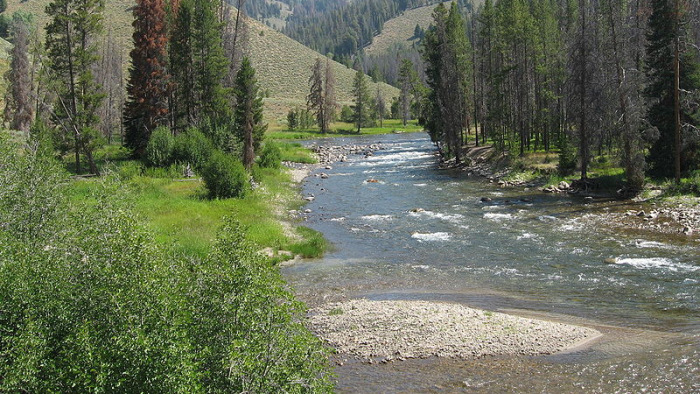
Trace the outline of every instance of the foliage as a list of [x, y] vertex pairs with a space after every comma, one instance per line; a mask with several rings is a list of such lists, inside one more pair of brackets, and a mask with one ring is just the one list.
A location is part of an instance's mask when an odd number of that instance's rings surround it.
[[98, 123], [97, 110], [101, 103], [103, 96], [94, 79], [93, 66], [98, 59], [96, 46], [93, 37], [102, 31], [104, 0], [55, 0], [46, 7], [46, 13], [53, 19], [46, 28], [46, 47], [50, 60], [49, 65], [53, 73], [52, 77], [57, 84], [58, 96], [53, 115], [53, 120], [64, 134], [64, 138], [72, 141], [75, 156], [76, 172], [81, 173], [80, 153], [85, 154], [92, 173], [99, 174], [93, 155], [94, 151], [101, 141], [99, 134], [95, 127]]
[[28, 24], [21, 19], [15, 19], [12, 24], [12, 33], [14, 45], [10, 54], [11, 56], [10, 68], [5, 76], [9, 86], [6, 99], [5, 119], [8, 120], [12, 129], [21, 131], [28, 133], [31, 125], [34, 119], [35, 104], [32, 98], [34, 87], [34, 82], [32, 79], [32, 66], [29, 59], [29, 49], [30, 33]]
[[201, 175], [208, 192], [210, 198], [243, 198], [250, 187], [246, 170], [240, 162], [230, 155], [215, 149], [206, 164], [201, 171]]
[[[683, 29], [685, 12], [677, 12], [673, 1], [665, 0], [652, 0], [652, 11], [649, 22], [646, 71], [649, 83], [644, 93], [651, 104], [648, 109], [647, 119], [657, 132], [650, 138], [651, 146], [648, 157], [651, 172], [656, 176], [667, 177], [674, 175], [675, 164], [672, 158], [676, 156], [675, 139], [676, 122], [674, 106], [675, 77], [674, 70], [675, 42], [688, 34]], [[696, 55], [679, 46], [679, 82], [681, 93], [679, 108], [681, 118], [680, 122], [687, 128], [696, 128], [700, 120], [693, 118], [694, 113], [697, 109], [688, 108], [683, 102], [690, 101], [687, 92], [700, 91], [700, 66]], [[680, 158], [682, 172], [697, 169], [700, 162], [692, 160], [700, 148], [697, 139], [682, 134]]]
[[360, 69], [356, 73], [355, 79], [353, 85], [354, 102], [353, 113], [353, 120], [355, 124], [357, 133], [361, 133], [361, 128], [367, 124], [369, 120], [370, 96], [367, 81], [364, 74]]
[[149, 166], [158, 167], [162, 167], [166, 166], [172, 162], [173, 154], [175, 147], [175, 139], [172, 135], [172, 133], [166, 126], [161, 126], [153, 131], [145, 151], [145, 161]]
[[190, 127], [183, 133], [178, 134], [175, 138], [173, 150], [173, 161], [185, 164], [190, 164], [196, 170], [201, 169], [207, 161], [213, 149], [212, 143], [208, 139], [198, 128]]
[[258, 161], [259, 166], [265, 168], [270, 168], [279, 169], [281, 166], [281, 162], [282, 152], [280, 148], [276, 143], [272, 142], [267, 142], [263, 148]]
[[243, 147], [242, 163], [247, 170], [251, 168], [255, 158], [255, 153], [259, 148], [268, 125], [263, 123], [263, 104], [262, 97], [258, 96], [259, 88], [254, 69], [251, 64], [249, 58], [244, 57], [242, 62], [241, 67], [236, 76], [234, 91], [236, 99], [236, 105], [234, 109], [234, 128], [236, 136]]
[[[118, 183], [79, 183], [83, 197], [67, 205], [64, 177], [55, 163], [38, 149], [20, 152], [18, 146], [0, 141], [0, 311], [0, 392], [193, 392], [330, 391], [326, 353], [319, 342], [300, 322], [305, 309], [289, 292], [276, 268], [264, 260], [234, 221], [226, 219], [211, 254], [200, 259], [174, 254], [154, 243], [143, 226], [133, 219]], [[23, 198], [16, 198], [16, 191], [22, 191]]]
[[163, 125], [167, 122], [168, 106], [167, 98], [170, 88], [169, 76], [166, 69], [167, 55], [166, 14], [164, 0], [138, 0], [136, 5], [133, 9], [134, 20], [133, 24], [134, 28], [133, 38], [134, 46], [130, 54], [131, 60], [127, 90], [129, 98], [124, 109], [125, 137], [125, 145], [131, 149], [137, 158], [142, 158], [149, 140], [150, 134], [159, 125]]

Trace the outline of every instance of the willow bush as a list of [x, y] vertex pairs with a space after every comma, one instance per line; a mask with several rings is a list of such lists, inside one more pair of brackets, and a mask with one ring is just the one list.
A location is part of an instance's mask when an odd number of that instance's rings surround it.
[[278, 270], [257, 254], [235, 221], [227, 219], [209, 256], [202, 259], [177, 255], [157, 245], [140, 222], [132, 216], [120, 185], [106, 181], [82, 202], [66, 203], [67, 177], [38, 149], [23, 150], [5, 140], [0, 140], [0, 392], [322, 392], [331, 390], [326, 349], [302, 324], [304, 306], [287, 290]]

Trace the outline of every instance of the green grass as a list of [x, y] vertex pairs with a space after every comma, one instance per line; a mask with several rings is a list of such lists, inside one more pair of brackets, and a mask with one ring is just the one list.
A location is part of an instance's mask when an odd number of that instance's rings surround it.
[[266, 137], [276, 140], [304, 140], [322, 138], [345, 137], [373, 135], [388, 134], [403, 132], [419, 132], [424, 129], [414, 121], [409, 122], [404, 128], [400, 120], [392, 119], [383, 121], [383, 127], [362, 128], [359, 135], [353, 125], [349, 123], [339, 122], [335, 122], [331, 127], [331, 132], [324, 134], [316, 129], [308, 130], [285, 131], [280, 129], [266, 133]]
[[281, 161], [288, 161], [297, 163], [312, 164], [317, 163], [317, 160], [309, 149], [305, 148], [299, 143], [282, 142], [277, 145], [280, 147], [281, 153]]
[[[302, 204], [296, 188], [285, 170], [261, 169], [255, 172], [260, 185], [243, 199], [208, 200], [201, 180], [176, 179], [170, 176], [162, 177], [135, 175], [124, 182], [122, 193], [127, 193], [135, 213], [143, 219], [157, 242], [169, 246], [174, 252], [203, 258], [210, 250], [224, 216], [232, 216], [244, 226], [248, 238], [262, 248], [269, 248], [274, 251], [286, 250], [305, 257], [321, 256], [328, 246], [321, 234], [310, 229], [283, 224], [287, 210], [299, 208]], [[71, 199], [78, 201], [90, 201], [100, 179], [75, 180], [71, 185]], [[121, 169], [133, 166], [134, 162], [122, 162], [114, 171], [118, 174]], [[273, 260], [278, 261], [287, 258], [281, 255]]]

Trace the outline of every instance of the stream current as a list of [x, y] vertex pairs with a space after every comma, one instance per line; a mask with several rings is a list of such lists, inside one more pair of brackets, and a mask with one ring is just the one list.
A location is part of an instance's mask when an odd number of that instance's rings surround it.
[[[304, 207], [312, 210], [305, 225], [322, 232], [334, 248], [321, 259], [304, 261], [283, 268], [283, 273], [302, 299], [312, 306], [350, 298], [420, 300], [458, 303], [478, 308], [595, 327], [605, 335], [590, 346], [561, 354], [535, 357], [497, 357], [475, 360], [425, 359], [371, 365], [342, 355], [337, 356], [338, 392], [700, 392], [700, 244], [685, 237], [658, 236], [641, 238], [638, 232], [622, 232], [589, 219], [611, 212], [637, 208], [641, 205], [610, 200], [590, 202], [566, 195], [546, 195], [536, 189], [502, 188], [481, 178], [470, 178], [460, 171], [439, 169], [435, 150], [425, 134], [400, 134], [314, 142], [318, 144], [380, 144], [385, 148], [368, 157], [355, 155], [325, 171], [329, 178], [308, 177], [302, 191], [316, 198]], [[616, 258], [616, 264], [604, 264], [608, 258]]]

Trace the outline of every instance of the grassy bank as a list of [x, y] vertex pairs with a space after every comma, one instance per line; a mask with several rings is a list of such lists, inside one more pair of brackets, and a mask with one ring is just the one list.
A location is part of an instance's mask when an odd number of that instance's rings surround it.
[[[210, 250], [223, 216], [230, 216], [242, 224], [249, 240], [266, 250], [278, 261], [290, 258], [289, 253], [278, 253], [284, 250], [305, 257], [316, 257], [321, 255], [327, 247], [321, 234], [311, 229], [295, 226], [287, 211], [299, 209], [303, 202], [299, 196], [297, 187], [285, 169], [261, 169], [255, 171], [256, 187], [242, 199], [208, 199], [202, 182], [199, 178], [189, 179], [178, 178], [179, 172], [177, 168], [152, 170], [143, 169], [137, 162], [123, 161], [111, 165], [111, 173], [120, 177], [123, 184], [119, 192], [127, 194], [135, 213], [142, 218], [158, 243], [172, 247], [175, 252], [200, 257], [205, 256]], [[76, 202], [89, 200], [101, 179], [83, 179], [72, 182], [70, 189], [71, 199]], [[311, 161], [312, 157], [301, 148], [291, 147], [284, 150], [286, 159], [297, 157]]]
[[[523, 156], [516, 156], [500, 153], [489, 147], [477, 149], [470, 147], [467, 152], [467, 156], [474, 162], [478, 162], [487, 167], [502, 180], [511, 184], [533, 184], [539, 186], [558, 185], [562, 180], [570, 184], [581, 177], [577, 171], [565, 176], [558, 171], [559, 152], [536, 152], [528, 153]], [[616, 195], [618, 190], [625, 186], [625, 177], [624, 170], [614, 155], [602, 155], [593, 160], [589, 165], [588, 172], [588, 178], [595, 192], [612, 195]], [[696, 171], [683, 178], [679, 185], [670, 179], [656, 179], [647, 177], [644, 190], [641, 191], [641, 198], [689, 196], [700, 197], [700, 171]]]

